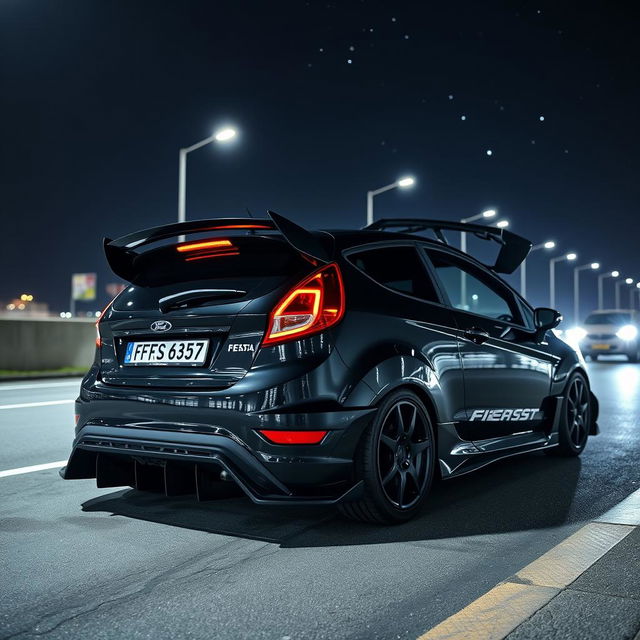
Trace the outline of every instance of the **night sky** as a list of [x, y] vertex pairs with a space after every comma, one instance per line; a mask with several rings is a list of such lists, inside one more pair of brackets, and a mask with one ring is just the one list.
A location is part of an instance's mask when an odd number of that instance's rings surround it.
[[[218, 126], [232, 122], [242, 134], [233, 147], [209, 146], [189, 155], [187, 218], [245, 215], [246, 207], [260, 217], [269, 207], [309, 227], [357, 227], [365, 223], [365, 193], [409, 172], [418, 180], [414, 190], [388, 192], [375, 199], [375, 216], [424, 216], [455, 220], [495, 206], [513, 229], [534, 241], [557, 240], [559, 251], [577, 250], [580, 265], [598, 259], [606, 270], [619, 268], [625, 276], [640, 278], [637, 219], [640, 188], [638, 39], [636, 21], [622, 3], [496, 2], [225, 2], [141, 0], [1, 0], [0, 11], [1, 221], [0, 300], [27, 291], [59, 312], [68, 307], [70, 273], [97, 270], [100, 301], [83, 309], [103, 306], [108, 299], [104, 286], [114, 280], [102, 255], [101, 238], [173, 221], [177, 214], [177, 150], [208, 136]], [[535, 305], [548, 303], [548, 256], [540, 250], [529, 259], [529, 297]], [[595, 276], [583, 273], [584, 312], [595, 305]], [[558, 265], [558, 296], [569, 297], [572, 269]]]

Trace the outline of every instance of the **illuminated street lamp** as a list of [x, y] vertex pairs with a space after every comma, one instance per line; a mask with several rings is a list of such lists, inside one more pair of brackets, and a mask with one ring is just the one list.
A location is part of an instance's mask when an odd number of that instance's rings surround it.
[[615, 283], [615, 301], [616, 309], [620, 309], [621, 307], [620, 294], [620, 290], [621, 286], [625, 284], [629, 286], [633, 284], [635, 281], [631, 278], [626, 278], [625, 280], [621, 280]]
[[[525, 299], [527, 294], [526, 287], [526, 258], [521, 262], [520, 273], [520, 293]], [[556, 243], [553, 241], [546, 241], [546, 242], [535, 245], [532, 246], [530, 252], [531, 252], [543, 249], [550, 250], [556, 247]]]
[[[465, 224], [474, 222], [483, 219], [489, 219], [493, 218], [497, 215], [497, 211], [494, 209], [487, 209], [478, 214], [465, 218], [461, 219], [460, 222]], [[461, 273], [461, 301], [463, 308], [466, 308], [466, 274], [463, 270]], [[467, 252], [467, 236], [466, 232], [461, 232], [461, 251], [465, 253]]]
[[631, 298], [632, 304], [630, 308], [635, 309], [634, 297], [634, 293], [635, 293], [639, 294], [638, 297], [639, 308], [640, 308], [640, 281], [636, 283], [636, 287], [631, 289]]
[[555, 263], [562, 261], [574, 261], [577, 257], [577, 253], [571, 252], [561, 256], [557, 257], [550, 260], [550, 307], [555, 309]]
[[[481, 219], [489, 219], [495, 217], [497, 214], [496, 210], [492, 209], [487, 209], [480, 213], [460, 220], [461, 223], [469, 223], [474, 222]], [[461, 232], [461, 250], [466, 253], [467, 249], [466, 242], [466, 232]]]
[[367, 191], [367, 226], [373, 223], [374, 220], [373, 215], [373, 198], [377, 195], [396, 188], [400, 188], [405, 189], [411, 187], [415, 184], [415, 178], [409, 176], [405, 176], [386, 186], [373, 190]]
[[598, 270], [600, 267], [600, 263], [596, 262], [594, 262], [579, 266], [574, 268], [574, 292], [573, 290], [574, 298], [574, 323], [578, 324], [579, 320], [579, 275], [581, 271], [590, 270]]
[[498, 228], [502, 228], [500, 229], [506, 228], [510, 225], [509, 221], [505, 219], [499, 221], [494, 225]]
[[603, 284], [604, 279], [611, 277], [612, 278], [618, 278], [620, 274], [618, 270], [613, 271], [604, 273], [598, 276], [598, 310], [602, 310], [604, 307], [604, 297]]
[[[225, 127], [215, 132], [210, 136], [188, 147], [179, 149], [179, 183], [178, 206], [178, 223], [186, 222], [186, 168], [187, 154], [211, 143], [227, 143], [232, 140], [237, 136], [237, 130], [231, 127]], [[180, 236], [180, 241], [184, 241], [184, 236]]]

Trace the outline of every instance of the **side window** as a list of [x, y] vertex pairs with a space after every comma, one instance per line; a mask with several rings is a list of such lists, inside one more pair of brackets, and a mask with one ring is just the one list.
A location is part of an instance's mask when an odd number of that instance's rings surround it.
[[434, 285], [427, 273], [423, 263], [416, 249], [410, 246], [392, 246], [360, 251], [347, 256], [349, 261], [375, 281], [384, 286], [396, 291], [431, 302], [439, 302], [438, 294]]
[[427, 253], [437, 275], [453, 307], [495, 319], [519, 324], [523, 324], [521, 315], [516, 302], [512, 295], [501, 287], [498, 281], [492, 282], [490, 276], [485, 276], [471, 265], [448, 254], [442, 252], [426, 249]]

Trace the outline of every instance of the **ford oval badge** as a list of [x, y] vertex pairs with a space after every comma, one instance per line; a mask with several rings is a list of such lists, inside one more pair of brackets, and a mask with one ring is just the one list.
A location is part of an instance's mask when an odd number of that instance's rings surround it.
[[159, 320], [153, 322], [150, 326], [151, 330], [157, 332], [162, 332], [170, 330], [172, 326], [171, 322], [164, 320]]

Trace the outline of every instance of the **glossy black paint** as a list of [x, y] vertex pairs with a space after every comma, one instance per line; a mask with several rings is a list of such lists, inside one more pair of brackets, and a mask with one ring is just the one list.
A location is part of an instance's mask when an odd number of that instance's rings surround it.
[[[499, 284], [518, 306], [527, 302], [482, 264], [452, 248], [407, 234], [365, 230], [355, 232], [317, 232], [318, 240], [342, 271], [347, 307], [341, 323], [325, 332], [275, 346], [261, 347], [269, 313], [281, 298], [304, 274], [304, 267], [287, 277], [259, 280], [240, 298], [208, 302], [195, 308], [161, 310], [157, 300], [169, 293], [130, 286], [101, 319], [102, 347], [82, 384], [76, 407], [78, 418], [73, 452], [63, 478], [98, 477], [98, 481], [147, 487], [156, 482], [168, 492], [181, 472], [188, 481], [179, 485], [204, 495], [203, 473], [216, 481], [224, 469], [256, 503], [306, 500], [327, 503], [358, 496], [358, 485], [352, 463], [361, 435], [375, 414], [377, 403], [395, 388], [411, 388], [421, 397], [435, 427], [440, 474], [445, 478], [465, 473], [500, 458], [557, 444], [558, 411], [567, 381], [574, 370], [585, 371], [580, 353], [541, 327], [496, 320], [450, 307], [439, 284], [440, 300], [429, 302], [383, 287], [353, 265], [349, 256], [365, 247], [408, 246], [419, 252], [427, 277], [433, 276], [424, 247], [451, 252]], [[158, 337], [149, 329], [152, 321], [170, 320], [172, 327], [163, 337], [209, 337], [211, 344], [205, 367], [124, 367], [121, 359], [126, 340]], [[270, 444], [257, 429], [328, 429], [320, 445], [289, 446]], [[526, 408], [539, 409], [535, 421], [484, 421], [471, 420], [473, 410]], [[218, 283], [221, 288], [243, 290], [237, 282]], [[197, 287], [191, 283], [172, 287], [173, 292]], [[235, 344], [251, 345], [235, 351]], [[315, 266], [307, 261], [308, 273]]]

